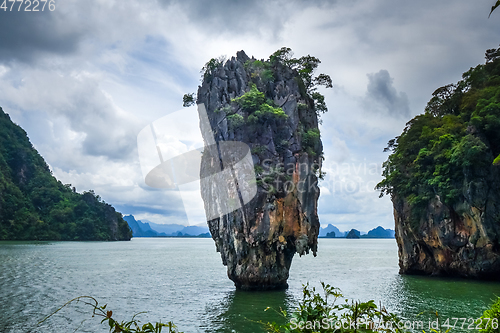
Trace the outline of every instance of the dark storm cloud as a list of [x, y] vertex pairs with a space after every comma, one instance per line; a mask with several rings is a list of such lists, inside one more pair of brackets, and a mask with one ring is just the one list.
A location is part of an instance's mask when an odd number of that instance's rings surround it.
[[[57, 11], [50, 12], [47, 8], [43, 12], [9, 11], [0, 10], [0, 62], [8, 62], [13, 60], [17, 60], [30, 63], [40, 55], [45, 54], [68, 54], [77, 50], [78, 44], [84, 33], [83, 29], [79, 31], [75, 29], [59, 16]], [[20, 6], [15, 4], [15, 9]]]
[[380, 70], [378, 73], [368, 74], [369, 83], [368, 83], [365, 101], [367, 104], [371, 104], [375, 103], [383, 109], [388, 111], [389, 114], [396, 116], [401, 116], [406, 117], [410, 115], [409, 101], [406, 93], [397, 91], [393, 85], [393, 78], [391, 78], [387, 70]]

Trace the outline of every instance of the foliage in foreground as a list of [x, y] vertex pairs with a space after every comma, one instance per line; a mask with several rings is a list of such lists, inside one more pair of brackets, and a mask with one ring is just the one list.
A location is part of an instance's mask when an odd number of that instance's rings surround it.
[[[449, 324], [449, 319], [443, 323], [440, 323], [438, 312], [434, 312], [436, 326], [425, 326], [409, 327], [399, 324], [408, 323], [381, 305], [377, 306], [373, 300], [366, 302], [350, 302], [344, 297], [339, 289], [321, 282], [322, 294], [308, 284], [303, 285], [303, 296], [296, 309], [290, 314], [281, 308], [278, 314], [286, 319], [287, 323], [279, 325], [275, 322], [267, 323], [259, 321], [267, 333], [330, 333], [334, 332], [345, 333], [368, 333], [375, 332], [398, 333], [413, 331], [419, 331], [437, 333], [443, 332], [441, 328], [446, 328], [445, 333], [452, 331], [456, 327]], [[81, 296], [69, 301], [37, 324], [40, 325], [72, 302], [82, 302], [92, 308], [92, 317], [102, 317], [101, 323], [108, 323], [110, 333], [181, 333], [172, 322], [164, 323], [158, 322], [141, 324], [136, 317], [144, 312], [137, 313], [128, 321], [117, 321], [113, 316], [113, 311], [107, 309], [106, 305], [100, 306], [94, 297], [86, 296]], [[499, 323], [500, 317], [500, 296], [491, 305], [474, 324], [475, 329], [485, 333], [500, 333]], [[269, 307], [263, 311], [271, 310]]]
[[303, 299], [299, 304], [297, 309], [289, 316], [285, 310], [281, 310], [280, 314], [286, 318], [288, 322], [282, 326], [275, 323], [263, 323], [268, 333], [294, 333], [298, 332], [313, 333], [319, 332], [323, 333], [338, 332], [403, 332], [395, 323], [399, 322], [398, 318], [395, 314], [391, 313], [383, 306], [377, 306], [373, 300], [366, 302], [349, 302], [341, 293], [339, 289], [331, 286], [322, 282], [323, 296], [312, 287], [307, 284], [303, 286]]
[[[303, 286], [303, 298], [294, 312], [290, 316], [282, 309], [279, 314], [287, 319], [287, 323], [280, 325], [274, 323], [263, 323], [267, 333], [328, 333], [337, 332], [341, 333], [374, 332], [397, 333], [422, 331], [420, 332], [445, 333], [451, 332], [458, 328], [462, 329], [465, 322], [467, 327], [486, 333], [500, 333], [500, 296], [496, 299], [488, 309], [484, 311], [483, 315], [471, 323], [464, 318], [455, 318], [455, 323], [449, 319], [445, 320], [440, 318], [438, 312], [431, 312], [435, 320], [425, 322], [421, 320], [406, 320], [389, 311], [381, 305], [377, 306], [373, 300], [366, 302], [350, 302], [344, 298], [339, 289], [321, 282], [324, 297], [308, 284]], [[465, 320], [461, 323], [457, 324], [457, 319]]]
[[[137, 313], [128, 321], [119, 321], [113, 318], [113, 311], [110, 310], [106, 310], [107, 305], [99, 306], [98, 302], [94, 297], [88, 296], [81, 296], [71, 300], [38, 323], [39, 326], [41, 324], [68, 305], [74, 302], [79, 302], [81, 301], [92, 308], [92, 317], [102, 317], [101, 324], [106, 322], [109, 326], [109, 331], [113, 333], [162, 333], [160, 332], [169, 333], [183, 333], [178, 331], [176, 326], [171, 322], [165, 323], [157, 322], [153, 324], [149, 322], [141, 325], [139, 320], [135, 318], [144, 312]], [[163, 328], [168, 328], [168, 331], [163, 331]], [[77, 328], [75, 332], [79, 329]]]
[[481, 322], [482, 326], [480, 331], [487, 333], [500, 333], [500, 328], [499, 324], [500, 316], [500, 297], [497, 297], [496, 301], [491, 304], [490, 308], [484, 311]]

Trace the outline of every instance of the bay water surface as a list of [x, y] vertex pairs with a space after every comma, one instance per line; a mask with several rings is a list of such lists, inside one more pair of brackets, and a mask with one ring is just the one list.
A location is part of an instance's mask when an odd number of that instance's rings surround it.
[[114, 319], [128, 320], [136, 313], [147, 311], [135, 317], [143, 322], [173, 321], [181, 332], [264, 332], [258, 321], [282, 321], [276, 311], [280, 308], [292, 311], [302, 296], [302, 284], [308, 283], [320, 290], [320, 281], [339, 287], [347, 300], [374, 300], [410, 321], [422, 320], [426, 324], [438, 312], [440, 320], [448, 318], [478, 318], [496, 295], [500, 295], [500, 283], [468, 280], [398, 275], [397, 243], [392, 239], [319, 239], [318, 255], [295, 256], [291, 267], [288, 290], [272, 292], [237, 292], [228, 277], [212, 239], [182, 238], [134, 238], [129, 242], [0, 242], [0, 332], [74, 332], [109, 332], [108, 328], [96, 317], [92, 319], [92, 308], [82, 302], [72, 303], [41, 324], [36, 323], [73, 298], [84, 295], [96, 297], [100, 305], [108, 304], [106, 310], [112, 310]]

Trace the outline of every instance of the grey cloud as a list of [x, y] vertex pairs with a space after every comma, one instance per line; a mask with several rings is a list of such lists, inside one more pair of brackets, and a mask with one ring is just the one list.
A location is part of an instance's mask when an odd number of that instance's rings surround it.
[[51, 126], [63, 126], [61, 131], [57, 128], [52, 128], [50, 132], [60, 134], [54, 138], [59, 146], [64, 146], [68, 140], [73, 140], [68, 137], [67, 128], [80, 135], [81, 147], [84, 155], [97, 156], [104, 156], [112, 160], [127, 160], [136, 150], [136, 135], [142, 124], [137, 124], [134, 118], [118, 109], [113, 102], [100, 88], [97, 81], [91, 77], [84, 77], [41, 70], [34, 71], [26, 70], [30, 75], [20, 81], [15, 78], [10, 80], [0, 81], [0, 86], [5, 96], [9, 96], [10, 104], [16, 105], [26, 119], [45, 111], [51, 120]]
[[166, 7], [177, 7], [183, 9], [184, 13], [189, 17], [193, 24], [202, 25], [204, 30], [221, 32], [258, 34], [276, 37], [284, 27], [284, 23], [296, 12], [311, 7], [326, 6], [330, 6], [336, 2], [336, 0], [323, 0], [317, 1], [297, 0], [293, 1], [279, 0], [272, 1], [262, 0], [222, 0], [218, 1], [208, 0], [159, 0]]
[[168, 203], [170, 204], [164, 208], [159, 208], [151, 206], [138, 205], [124, 204], [115, 204], [115, 208], [119, 211], [125, 214], [134, 214], [134, 215], [146, 213], [164, 215], [164, 216], [175, 217], [182, 221], [186, 220], [186, 215], [184, 210], [182, 201], [178, 197], [178, 200], [174, 200]]
[[127, 122], [127, 120], [119, 116], [115, 108], [100, 91], [95, 90], [90, 87], [83, 87], [76, 89], [71, 97], [72, 105], [65, 109], [59, 110], [68, 120], [72, 129], [77, 132], [83, 133], [86, 135], [82, 145], [83, 153], [94, 156], [105, 156], [113, 160], [126, 160], [136, 149], [136, 132], [133, 124]]
[[[44, 11], [34, 12], [18, 11], [18, 1], [14, 6], [13, 11], [0, 10], [0, 63], [7, 63], [18, 62], [31, 64], [38, 63], [41, 59], [50, 58], [49, 64], [54, 65], [54, 56], [62, 58], [70, 56], [83, 56], [89, 58], [101, 53], [106, 48], [129, 43], [137, 38], [141, 39], [145, 34], [145, 29], [155, 28], [150, 20], [145, 19], [146, 16], [154, 16], [158, 11], [158, 4], [154, 1], [142, 1], [122, 0], [114, 2], [109, 1], [87, 0], [83, 1], [75, 0], [56, 1], [56, 7], [54, 11], [48, 11], [48, 4]], [[27, 7], [25, 2], [22, 8]]]
[[[49, 12], [47, 8], [43, 12], [9, 11], [0, 10], [0, 62], [9, 62], [15, 60], [23, 62], [31, 62], [42, 54], [68, 54], [76, 51], [85, 31], [71, 25], [67, 21], [63, 19], [57, 11]], [[16, 10], [19, 5], [17, 3], [14, 6]]]
[[365, 103], [373, 107], [375, 102], [378, 108], [382, 108], [391, 115], [396, 116], [408, 117], [410, 114], [409, 101], [406, 93], [397, 91], [393, 85], [393, 78], [391, 78], [387, 70], [381, 70], [377, 73], [367, 75], [369, 80], [365, 99]]

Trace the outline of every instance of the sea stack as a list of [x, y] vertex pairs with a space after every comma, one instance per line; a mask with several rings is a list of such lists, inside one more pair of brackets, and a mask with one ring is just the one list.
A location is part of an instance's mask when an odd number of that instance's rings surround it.
[[[197, 104], [205, 109], [211, 131], [202, 130], [205, 144], [215, 148], [205, 149], [201, 164], [201, 192], [205, 207], [210, 232], [230, 278], [239, 290], [274, 290], [287, 288], [290, 266], [295, 252], [300, 255], [317, 252], [317, 238], [320, 226], [317, 214], [317, 203], [319, 195], [318, 178], [321, 174], [322, 148], [318, 127], [318, 114], [315, 102], [298, 71], [279, 59], [257, 60], [240, 51], [237, 56], [225, 61], [214, 59], [206, 65], [202, 84], [197, 92]], [[244, 200], [241, 183], [229, 184], [222, 179], [218, 181], [204, 176], [211, 173], [214, 165], [222, 165], [223, 156], [222, 145], [229, 142], [240, 143], [243, 151], [236, 149], [233, 155], [245, 155], [245, 146], [253, 168], [251, 173], [255, 190], [250, 200]], [[227, 210], [227, 205], [236, 202], [239, 208]], [[232, 175], [237, 175], [241, 170], [231, 168]]]

